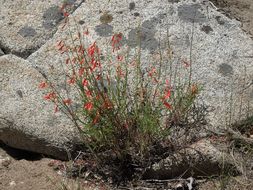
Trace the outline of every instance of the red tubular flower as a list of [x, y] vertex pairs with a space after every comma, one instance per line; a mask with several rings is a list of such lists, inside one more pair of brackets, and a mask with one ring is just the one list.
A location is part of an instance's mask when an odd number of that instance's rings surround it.
[[92, 110], [93, 106], [94, 105], [90, 102], [88, 102], [84, 104], [84, 109], [86, 109], [88, 111]]
[[164, 98], [163, 96], [163, 100], [165, 100], [169, 98], [170, 98], [171, 94], [171, 88], [169, 88], [165, 93]]
[[93, 95], [92, 94], [90, 90], [86, 90], [85, 93], [88, 98], [89, 98]]
[[96, 64], [92, 64], [92, 66], [90, 68], [90, 72], [93, 72], [96, 68]]
[[95, 52], [96, 53], [99, 54], [99, 49], [96, 44], [96, 42], [94, 42], [88, 49], [88, 54], [90, 57], [94, 57]]
[[60, 51], [64, 51], [64, 49], [65, 45], [63, 44], [59, 46], [58, 47], [59, 52]]
[[65, 105], [70, 105], [72, 101], [70, 100], [72, 99], [67, 98], [69, 99], [64, 99], [63, 102]]
[[96, 76], [96, 80], [101, 80], [101, 74], [99, 74]]
[[60, 47], [64, 44], [62, 40], [60, 40], [57, 44], [57, 45], [55, 46]]
[[122, 33], [117, 33], [119, 34], [114, 34], [112, 37], [111, 41], [114, 43], [117, 43], [121, 41], [122, 39], [122, 35], [123, 37]]
[[67, 58], [66, 60], [66, 64], [69, 64], [70, 60], [70, 58]]
[[76, 63], [76, 57], [75, 56], [72, 60], [72, 63]]
[[93, 120], [93, 124], [96, 124], [99, 120], [100, 115], [98, 111], [97, 112], [95, 118]]
[[101, 63], [98, 61], [93, 57], [90, 62], [91, 68], [90, 66], [90, 71], [93, 72], [97, 67], [101, 67]]
[[151, 78], [155, 72], [156, 74], [156, 68], [153, 67], [148, 73], [148, 74]]
[[170, 86], [169, 81], [167, 78], [165, 82], [167, 87]]
[[79, 63], [82, 65], [82, 63], [83, 65], [85, 61], [84, 57], [83, 59], [81, 59]]
[[119, 44], [123, 37], [122, 33], [117, 33], [119, 34], [114, 34], [112, 37], [111, 41], [113, 50], [113, 53], [115, 50], [119, 50], [120, 48], [120, 44]]
[[39, 84], [39, 88], [42, 89], [47, 87], [47, 83], [46, 82], [42, 82]]
[[44, 97], [45, 100], [54, 100], [56, 98], [56, 94], [53, 92], [51, 92], [46, 95]]
[[80, 45], [78, 49], [78, 51], [82, 56], [84, 53], [84, 49], [82, 45]]
[[57, 44], [57, 48], [60, 52], [62, 54], [66, 52], [67, 52], [68, 49], [65, 45], [63, 41], [61, 41]]
[[96, 61], [94, 57], [92, 57], [90, 61], [90, 64], [93, 65], [94, 65]]
[[90, 47], [88, 50], [88, 55], [91, 57], [93, 57], [95, 50], [94, 52], [94, 48]]
[[89, 33], [88, 29], [82, 33], [84, 33], [84, 35], [89, 35]]
[[80, 68], [78, 72], [79, 76], [82, 76], [84, 74], [85, 68], [83, 67], [81, 68]]
[[64, 11], [63, 14], [63, 15], [65, 18], [69, 16], [69, 13]]
[[71, 77], [68, 81], [69, 84], [74, 84], [76, 80], [75, 81], [75, 77]]
[[88, 80], [87, 79], [83, 79], [82, 84], [85, 88], [88, 84]]
[[58, 106], [59, 105], [55, 104], [54, 111], [54, 113], [58, 112], [59, 110]]
[[118, 61], [122, 61], [123, 60], [123, 56], [118, 55], [117, 57]]
[[172, 108], [171, 104], [167, 103], [169, 102], [164, 101], [163, 103], [167, 109], [168, 108], [170, 111]]

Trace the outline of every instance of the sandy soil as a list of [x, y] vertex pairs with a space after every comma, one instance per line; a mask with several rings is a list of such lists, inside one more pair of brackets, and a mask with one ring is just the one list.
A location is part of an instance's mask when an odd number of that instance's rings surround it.
[[[40, 155], [18, 150], [7, 147], [0, 143], [0, 190], [35, 190], [33, 189], [41, 190], [46, 189], [48, 190], [55, 189], [55, 183], [60, 180], [60, 175], [57, 174], [52, 168], [47, 165], [54, 160], [47, 158], [42, 158]], [[51, 182], [49, 178], [53, 180]]]
[[[58, 189], [57, 187], [63, 179], [63, 177], [53, 170], [48, 164], [55, 160], [47, 158], [44, 158], [39, 155], [16, 150], [17, 149], [11, 149], [0, 143], [0, 189], [3, 190], [45, 190], [51, 190]], [[224, 11], [228, 16], [236, 19], [242, 22], [242, 29], [253, 36], [253, 0], [212, 0], [217, 7], [221, 8], [221, 11]], [[204, 187], [203, 189], [209, 189]], [[48, 179], [52, 179], [52, 181]]]
[[[65, 162], [49, 158], [46, 158], [41, 155], [25, 151], [14, 149], [5, 145], [0, 141], [0, 190], [64, 190], [105, 190], [110, 189], [104, 184], [96, 181], [92, 182], [83, 180], [79, 183], [78, 179], [73, 179], [67, 178], [64, 174], [64, 165], [68, 166], [69, 162]], [[81, 189], [77, 189], [80, 184]], [[63, 184], [66, 188], [63, 188]]]

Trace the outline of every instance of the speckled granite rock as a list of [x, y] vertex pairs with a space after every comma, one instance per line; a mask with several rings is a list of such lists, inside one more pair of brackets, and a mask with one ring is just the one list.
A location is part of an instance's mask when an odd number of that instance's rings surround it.
[[231, 158], [229, 154], [222, 152], [211, 144], [208, 140], [202, 140], [192, 145], [177, 152], [160, 161], [160, 162], [153, 165], [148, 169], [146, 171], [143, 176], [144, 179], [166, 179], [175, 178], [180, 176], [184, 178], [188, 176], [202, 176], [215, 175], [220, 174], [221, 171], [230, 171], [230, 176], [234, 171], [234, 174], [239, 174], [241, 171], [237, 167], [235, 163]]
[[[5, 0], [0, 0], [0, 41], [0, 45], [6, 53], [12, 53], [22, 57], [26, 57], [36, 50], [48, 40], [52, 37], [56, 30], [58, 25], [63, 18], [63, 16], [60, 10], [60, 5], [61, 7], [63, 1], [55, 0], [47, 0], [43, 1], [37, 0], [17, 0], [13, 1]], [[73, 5], [73, 9], [79, 6], [82, 0], [67, 0], [67, 2]]]
[[43, 79], [40, 73], [29, 65], [26, 61], [13, 55], [5, 55], [0, 57], [0, 127], [0, 140], [12, 147], [32, 151], [52, 156], [59, 159], [67, 159], [67, 151], [71, 152], [77, 150], [77, 148], [81, 143], [81, 141], [71, 122], [66, 116], [59, 113], [54, 113], [54, 107], [43, 100], [43, 95], [40, 89], [38, 89], [38, 85]]
[[[71, 17], [71, 19], [75, 18], [75, 23], [72, 19], [72, 25], [69, 27], [75, 36], [77, 32], [77, 22], [79, 30], [89, 28], [91, 37], [99, 44], [106, 49], [112, 33], [122, 32], [124, 36], [124, 45], [128, 46], [134, 49], [137, 45], [136, 41], [138, 30], [141, 29], [142, 33], [141, 37], [142, 45], [142, 58], [144, 63], [158, 61], [153, 58], [157, 55], [158, 47], [162, 47], [169, 42], [174, 55], [172, 63], [172, 68], [183, 60], [192, 60], [192, 74], [193, 80], [200, 84], [203, 88], [200, 100], [204, 102], [208, 107], [209, 113], [207, 117], [209, 126], [222, 127], [239, 120], [252, 114], [253, 94], [253, 87], [252, 83], [253, 75], [253, 41], [240, 28], [240, 22], [230, 19], [218, 12], [209, 4], [199, 0], [171, 1], [165, 1], [161, 0], [155, 1], [132, 1], [129, 5], [126, 1], [114, 0], [94, 0], [83, 3], [74, 13]], [[49, 75], [52, 75], [57, 78], [61, 76], [61, 63], [67, 58], [58, 52], [55, 48], [56, 43], [67, 38], [69, 30], [58, 30], [53, 39], [49, 41], [28, 58], [32, 65]]]
[[183, 177], [190, 176], [205, 176], [218, 174], [222, 171], [231, 171], [230, 175], [234, 173], [234, 174], [238, 174], [242, 171], [236, 166], [235, 161], [230, 158], [229, 154], [222, 152], [211, 144], [208, 140], [201, 140], [188, 147], [181, 150], [171, 155], [157, 163], [151, 166], [144, 174], [143, 179], [167, 179], [174, 178], [178, 177], [183, 174]]

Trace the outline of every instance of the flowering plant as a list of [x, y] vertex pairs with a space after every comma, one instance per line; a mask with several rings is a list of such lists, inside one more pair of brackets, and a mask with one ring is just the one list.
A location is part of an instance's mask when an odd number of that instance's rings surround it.
[[[53, 102], [55, 106], [55, 112], [62, 111], [68, 115], [84, 138], [85, 144], [91, 148], [94, 153], [110, 150], [119, 158], [123, 158], [133, 150], [143, 157], [149, 150], [150, 145], [167, 136], [171, 126], [179, 124], [186, 117], [199, 90], [198, 85], [192, 84], [172, 85], [172, 75], [166, 76], [163, 72], [163, 53], [159, 53], [160, 58], [157, 64], [146, 67], [145, 68], [141, 58], [141, 47], [138, 48], [137, 54], [133, 55], [130, 50], [122, 45], [123, 33], [118, 33], [114, 34], [108, 43], [110, 47], [107, 55], [104, 50], [99, 47], [96, 41], [89, 43], [84, 39], [89, 37], [89, 30], [85, 29], [83, 33], [78, 32], [75, 38], [70, 45], [60, 40], [57, 44], [57, 48], [61, 54], [67, 55], [64, 65], [66, 89], [66, 93], [61, 93], [56, 84], [48, 80], [42, 82], [39, 86], [47, 91], [43, 99]], [[192, 65], [185, 60], [181, 62], [187, 70]], [[174, 59], [170, 53], [167, 56], [168, 60]]]

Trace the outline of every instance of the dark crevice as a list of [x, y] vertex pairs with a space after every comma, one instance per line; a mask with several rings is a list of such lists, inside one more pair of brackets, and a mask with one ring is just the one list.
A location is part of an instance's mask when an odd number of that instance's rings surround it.
[[42, 155], [37, 153], [32, 152], [24, 150], [13, 148], [5, 144], [1, 141], [0, 142], [0, 148], [4, 150], [7, 154], [16, 160], [20, 160], [24, 159], [29, 161], [33, 161], [40, 160], [42, 157]]
[[2, 56], [1, 53], [3, 53], [3, 55], [8, 54], [8, 50], [7, 52], [6, 50], [2, 45], [0, 41], [0, 56]]

